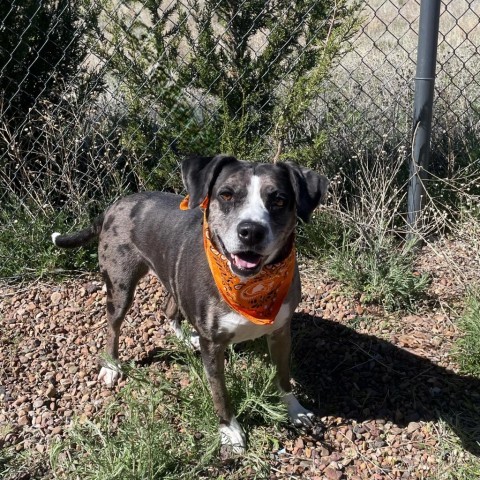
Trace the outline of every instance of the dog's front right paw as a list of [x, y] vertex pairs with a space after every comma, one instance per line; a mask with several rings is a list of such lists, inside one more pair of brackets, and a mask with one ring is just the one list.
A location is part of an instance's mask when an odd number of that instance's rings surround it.
[[121, 371], [116, 367], [113, 368], [102, 366], [98, 376], [98, 381], [103, 381], [109, 388], [113, 387], [118, 380], [121, 376]]
[[303, 407], [292, 393], [286, 393], [282, 398], [283, 401], [287, 406], [289, 418], [296, 427], [301, 427], [310, 429], [314, 427], [315, 419], [315, 415], [310, 411]]
[[221, 443], [223, 448], [236, 455], [240, 455], [245, 453], [246, 447], [246, 438], [244, 433], [240, 425], [234, 416], [231, 420], [229, 425], [221, 425], [219, 429], [221, 437]]

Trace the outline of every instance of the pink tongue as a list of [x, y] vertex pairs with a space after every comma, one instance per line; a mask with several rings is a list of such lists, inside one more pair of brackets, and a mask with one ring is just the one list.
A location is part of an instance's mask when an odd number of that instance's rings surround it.
[[257, 267], [260, 261], [260, 259], [259, 259], [254, 262], [249, 261], [241, 258], [235, 255], [232, 255], [233, 260], [236, 266], [240, 268], [247, 269], [251, 269]]

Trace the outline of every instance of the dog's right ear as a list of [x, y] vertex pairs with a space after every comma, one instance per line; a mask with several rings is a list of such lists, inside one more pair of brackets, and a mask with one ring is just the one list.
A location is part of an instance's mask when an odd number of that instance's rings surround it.
[[325, 200], [327, 193], [329, 182], [327, 178], [308, 168], [302, 167], [290, 162], [282, 163], [283, 166], [288, 168], [292, 185], [296, 196], [297, 214], [298, 218], [305, 222], [309, 222], [311, 214], [317, 206]]
[[210, 192], [214, 182], [221, 170], [225, 165], [238, 161], [235, 157], [224, 155], [219, 155], [212, 157], [190, 156], [181, 163], [182, 178], [188, 194], [188, 207], [191, 209], [199, 206]]

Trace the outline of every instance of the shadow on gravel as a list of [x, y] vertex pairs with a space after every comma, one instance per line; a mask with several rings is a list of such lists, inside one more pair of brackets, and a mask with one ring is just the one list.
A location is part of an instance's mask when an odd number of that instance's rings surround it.
[[301, 385], [306, 395], [315, 402], [314, 411], [320, 416], [338, 416], [360, 422], [371, 419], [384, 419], [404, 428], [409, 422], [421, 420], [428, 421], [441, 419], [447, 422], [462, 441], [464, 448], [476, 455], [480, 455], [480, 395], [480, 379], [459, 375], [374, 336], [359, 333], [352, 329], [332, 321], [304, 314], [297, 314], [294, 318], [292, 330], [293, 340], [293, 359], [294, 377]]

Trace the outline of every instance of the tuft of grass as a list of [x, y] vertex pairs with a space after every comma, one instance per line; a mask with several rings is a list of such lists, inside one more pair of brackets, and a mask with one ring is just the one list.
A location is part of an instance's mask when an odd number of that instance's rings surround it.
[[474, 291], [468, 296], [463, 314], [459, 320], [458, 324], [462, 334], [461, 338], [457, 341], [456, 348], [456, 357], [461, 369], [465, 373], [480, 376], [480, 292]]
[[462, 447], [458, 438], [449, 426], [447, 422], [440, 420], [435, 428], [436, 428], [438, 440], [437, 457], [439, 460], [437, 470], [435, 473], [435, 480], [470, 480], [480, 478], [480, 459], [473, 454], [467, 451]]
[[26, 450], [20, 453], [15, 451], [14, 447], [2, 447], [0, 442], [0, 478], [3, 480], [17, 480], [21, 479], [42, 480], [49, 478], [47, 472], [47, 463], [44, 455], [32, 450]]
[[15, 457], [13, 450], [14, 449], [0, 448], [0, 477], [2, 478], [6, 478], [8, 473], [11, 469], [13, 460]]
[[[70, 220], [61, 214], [52, 217], [45, 213], [40, 212], [35, 216], [31, 216], [25, 211], [20, 210], [15, 212], [15, 217], [13, 221], [14, 229], [7, 227], [12, 221], [9, 214], [5, 211], [0, 211], [0, 278], [17, 278], [38, 277], [47, 274], [52, 274], [64, 270], [91, 270], [96, 268], [97, 264], [96, 248], [94, 245], [72, 250], [61, 250], [52, 243], [51, 234], [55, 231], [65, 232]], [[84, 224], [89, 224], [87, 219]]]
[[276, 441], [271, 424], [277, 427], [286, 420], [286, 410], [278, 401], [275, 385], [273, 367], [266, 366], [262, 359], [230, 350], [227, 371], [227, 384], [236, 413], [248, 437], [249, 449], [246, 455], [237, 461], [226, 464], [218, 460], [219, 440], [217, 418], [214, 410], [201, 359], [186, 347], [179, 345], [177, 353], [163, 352], [160, 357], [174, 359], [173, 375], [167, 379], [156, 371], [125, 365], [128, 382], [102, 414], [90, 421], [76, 420], [65, 440], [55, 445], [51, 451], [51, 465], [56, 478], [81, 478], [85, 480], [121, 480], [224, 478], [265, 478], [270, 468], [265, 460]]
[[381, 242], [368, 247], [355, 244], [349, 244], [345, 242], [341, 248], [331, 256], [327, 264], [328, 271], [335, 278], [345, 283], [348, 288], [360, 294], [366, 303], [378, 303], [388, 310], [407, 308], [412, 308], [414, 304], [424, 293], [430, 281], [428, 275], [417, 273], [414, 268], [414, 255], [413, 244], [407, 243], [400, 247], [390, 238], [386, 238]]
[[310, 259], [325, 260], [334, 249], [338, 249], [341, 245], [341, 240], [344, 234], [344, 226], [331, 211], [323, 210], [318, 210], [313, 214], [309, 223], [300, 223], [297, 230], [297, 245], [299, 253]]

